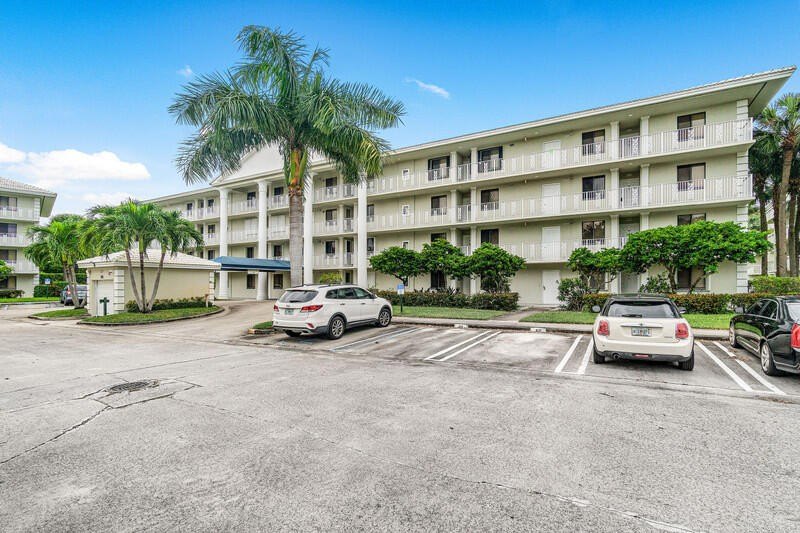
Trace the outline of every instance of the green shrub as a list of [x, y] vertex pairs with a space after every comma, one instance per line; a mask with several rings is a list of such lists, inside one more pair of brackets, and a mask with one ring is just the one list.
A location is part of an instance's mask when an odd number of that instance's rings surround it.
[[21, 297], [24, 293], [24, 291], [19, 289], [0, 289], [0, 298], [17, 298]]
[[590, 311], [592, 307], [596, 305], [602, 308], [608, 298], [611, 294], [605, 293], [586, 294], [584, 298], [583, 310]]
[[762, 293], [774, 295], [795, 295], [800, 294], [800, 277], [786, 277], [768, 276], [754, 276], [751, 280], [751, 286], [754, 293]]
[[671, 288], [668, 273], [662, 273], [655, 276], [648, 277], [644, 284], [640, 285], [639, 291], [640, 293], [649, 294], [666, 294], [671, 292]]
[[[206, 297], [202, 296], [197, 297], [180, 299], [156, 299], [151, 310], [155, 311], [173, 309], [193, 308], [206, 306]], [[126, 303], [126, 312], [138, 312], [139, 310], [135, 301], [130, 301]]]
[[327, 272], [320, 275], [319, 279], [319, 283], [324, 284], [342, 284], [342, 277], [339, 273], [335, 272]]
[[771, 294], [765, 293], [738, 293], [730, 295], [729, 308], [734, 311], [736, 307], [741, 307], [745, 310], [759, 299], [771, 296]]
[[582, 278], [565, 278], [560, 280], [558, 287], [558, 300], [563, 302], [563, 309], [570, 311], [581, 311], [585, 306], [585, 299], [587, 295], [591, 294], [587, 284]]
[[34, 286], [33, 297], [59, 297], [61, 292], [66, 285], [66, 283], [62, 282], [53, 282], [49, 285], [41, 284]]
[[[407, 291], [403, 297], [403, 304], [408, 306], [431, 307], [449, 307], [513, 311], [517, 309], [519, 297], [518, 293], [479, 293], [471, 296], [457, 291], [447, 290], [443, 291]], [[400, 305], [400, 297], [395, 291], [375, 290], [375, 294], [390, 301], [394, 305]]]
[[728, 305], [732, 296], [728, 294], [700, 293], [694, 294], [672, 294], [668, 295], [675, 303], [679, 307], [684, 307], [687, 313], [706, 314], [718, 314], [728, 312]]

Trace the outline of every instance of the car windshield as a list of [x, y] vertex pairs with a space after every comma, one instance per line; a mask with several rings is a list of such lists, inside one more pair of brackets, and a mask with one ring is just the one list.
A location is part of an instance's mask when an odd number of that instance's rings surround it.
[[311, 300], [318, 294], [316, 290], [290, 290], [285, 292], [279, 299], [279, 302], [286, 303], [302, 303], [307, 302]]
[[795, 302], [786, 302], [786, 305], [790, 318], [795, 321], [800, 320], [800, 301]]
[[671, 305], [666, 302], [655, 302], [631, 301], [629, 302], [614, 302], [610, 304], [607, 312], [607, 316], [612, 317], [646, 318], [679, 318]]

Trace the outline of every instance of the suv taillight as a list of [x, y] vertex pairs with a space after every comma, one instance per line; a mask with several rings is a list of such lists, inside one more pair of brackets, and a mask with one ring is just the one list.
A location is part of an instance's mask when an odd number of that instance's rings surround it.
[[301, 308], [301, 312], [315, 312], [319, 310], [323, 307], [321, 304], [317, 304], [319, 305], [314, 305], [304, 306]]
[[800, 349], [800, 324], [795, 323], [792, 327], [791, 332], [791, 347], [794, 349]]
[[610, 332], [609, 322], [606, 320], [600, 320], [598, 324], [597, 333], [598, 335], [605, 336], [609, 336]]
[[273, 309], [274, 312], [278, 312], [279, 310], [279, 306], [278, 308], [277, 304], [274, 304]]
[[676, 338], [680, 339], [684, 339], [688, 338], [689, 334], [689, 330], [688, 323], [680, 322], [676, 324], [675, 334]]

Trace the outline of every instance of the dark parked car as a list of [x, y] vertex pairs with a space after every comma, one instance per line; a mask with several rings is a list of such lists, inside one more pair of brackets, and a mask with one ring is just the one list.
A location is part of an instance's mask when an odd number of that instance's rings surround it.
[[[61, 290], [60, 299], [61, 303], [65, 305], [73, 305], [73, 299], [71, 294], [71, 290], [68, 286]], [[88, 290], [87, 289], [87, 285], [77, 285], [77, 289], [78, 297], [79, 301], [85, 301], [87, 297]]]
[[737, 314], [731, 319], [729, 331], [729, 342], [734, 347], [742, 347], [759, 356], [764, 373], [768, 375], [779, 375], [785, 372], [800, 373], [800, 300], [800, 296], [778, 296], [759, 300], [744, 311], [737, 307]]

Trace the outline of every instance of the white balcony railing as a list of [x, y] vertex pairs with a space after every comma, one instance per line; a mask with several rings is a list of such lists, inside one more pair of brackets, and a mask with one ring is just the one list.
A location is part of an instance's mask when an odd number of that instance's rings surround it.
[[351, 233], [355, 231], [356, 224], [354, 219], [350, 218], [345, 218], [340, 221], [337, 219], [322, 221], [315, 224], [315, 233], [321, 235], [327, 235], [341, 233]]
[[276, 196], [270, 196], [269, 202], [270, 208], [274, 209], [288, 207], [289, 202], [288, 199], [288, 195], [278, 195]]
[[286, 226], [276, 226], [274, 227], [269, 227], [268, 232], [268, 236], [270, 240], [288, 239], [289, 235], [289, 228]]
[[258, 239], [258, 235], [257, 231], [253, 230], [241, 230], [237, 231], [232, 231], [228, 233], [228, 242], [233, 243], [256, 242]]
[[29, 238], [23, 234], [19, 233], [0, 233], [0, 246], [28, 246], [31, 242]]
[[629, 137], [601, 143], [586, 144], [555, 150], [528, 154], [510, 158], [495, 159], [430, 170], [372, 179], [368, 181], [367, 188], [370, 194], [379, 194], [452, 184], [459, 182], [584, 166], [601, 163], [717, 147], [752, 141], [752, 118], [709, 124], [702, 126], [653, 133], [648, 135]]
[[235, 202], [231, 202], [229, 205], [229, 214], [234, 215], [239, 214], [256, 212], [258, 209], [258, 204], [257, 199], [250, 199], [252, 200], [247, 200]]
[[593, 251], [598, 251], [605, 248], [624, 246], [625, 238], [619, 238], [615, 239], [607, 238], [600, 238], [600, 239], [566, 241], [509, 244], [502, 244], [499, 246], [509, 252], [524, 258], [528, 262], [565, 262], [576, 248], [586, 247]]
[[6, 207], [0, 206], [0, 219], [27, 220], [38, 220], [38, 213], [33, 208], [15, 207]]
[[181, 211], [182, 218], [195, 221], [204, 219], [217, 217], [219, 216], [218, 207], [216, 206], [210, 206], [212, 207], [207, 207]]
[[26, 273], [34, 273], [38, 272], [38, 267], [32, 262], [24, 258], [19, 258], [12, 260], [4, 260], [5, 264], [13, 269], [13, 273], [23, 274]]
[[208, 233], [203, 235], [204, 245], [215, 245], [219, 243], [219, 241], [218, 234], [215, 233], [209, 234]]
[[669, 207], [675, 205], [701, 204], [752, 199], [752, 177], [747, 175], [696, 180], [689, 182], [676, 182], [652, 185], [648, 187], [633, 186], [616, 189], [546, 197], [524, 198], [494, 202], [481, 203], [476, 206], [462, 205], [453, 210], [428, 210], [416, 213], [412, 212], [386, 215], [376, 215], [374, 220], [367, 225], [370, 231], [401, 229], [435, 225], [527, 219], [542, 217], [615, 211], [622, 209]]
[[349, 198], [357, 196], [357, 186], [350, 183], [346, 183], [337, 185], [318, 188], [314, 190], [314, 202], [322, 202], [344, 198]]

